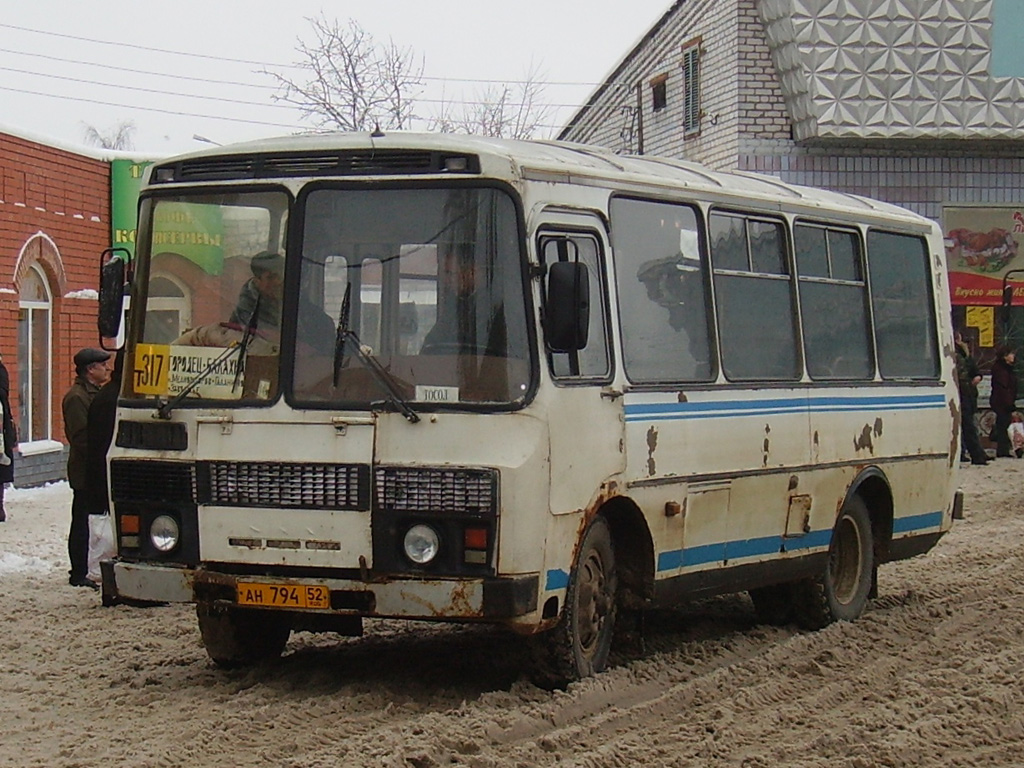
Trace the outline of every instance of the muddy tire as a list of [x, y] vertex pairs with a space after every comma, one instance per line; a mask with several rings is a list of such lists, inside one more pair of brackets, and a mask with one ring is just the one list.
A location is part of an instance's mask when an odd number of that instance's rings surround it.
[[265, 660], [279, 657], [287, 642], [291, 629], [285, 614], [267, 611], [239, 609], [232, 606], [198, 604], [196, 609], [199, 627], [205, 649], [212, 660], [219, 666], [226, 669], [248, 666]]
[[844, 505], [833, 530], [826, 569], [820, 576], [798, 582], [793, 589], [793, 602], [796, 620], [804, 628], [819, 629], [835, 621], [853, 621], [863, 613], [873, 588], [875, 568], [872, 529], [867, 508], [860, 496], [851, 496]]
[[533, 639], [533, 676], [536, 683], [544, 688], [563, 687], [569, 683], [602, 672], [607, 664], [615, 630], [617, 578], [614, 550], [608, 525], [602, 517], [596, 517], [589, 526], [581, 543], [577, 562], [570, 577], [561, 618], [557, 627]]
[[786, 583], [748, 590], [759, 623], [776, 626], [782, 626], [792, 623], [795, 618], [795, 613], [793, 601], [793, 585]]

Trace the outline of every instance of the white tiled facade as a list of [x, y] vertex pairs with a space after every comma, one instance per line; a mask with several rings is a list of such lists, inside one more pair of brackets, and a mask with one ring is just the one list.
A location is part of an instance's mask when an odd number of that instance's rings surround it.
[[[1020, 204], [1024, 187], [1024, 78], [989, 75], [994, 0], [678, 0], [565, 128], [560, 138], [603, 145], [621, 152], [670, 156], [700, 162], [714, 168], [756, 170], [794, 182], [865, 194], [905, 206], [940, 221], [944, 204]], [[681, 50], [686, 43], [701, 38], [701, 125], [698, 133], [683, 135]], [[657, 112], [652, 111], [650, 79], [667, 73], [667, 104]], [[642, 118], [637, 118], [638, 83], [642, 101]]]

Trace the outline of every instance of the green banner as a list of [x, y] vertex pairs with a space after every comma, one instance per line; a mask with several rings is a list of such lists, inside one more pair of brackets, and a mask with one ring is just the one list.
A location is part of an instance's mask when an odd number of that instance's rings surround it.
[[126, 248], [134, 259], [137, 228], [137, 209], [139, 193], [145, 169], [150, 165], [150, 161], [138, 162], [125, 159], [116, 159], [111, 161], [111, 224], [112, 228], [111, 241], [114, 248]]
[[158, 201], [154, 210], [151, 253], [154, 257], [166, 253], [175, 253], [193, 262], [210, 275], [219, 275], [223, 268], [223, 231], [222, 210], [220, 205]]

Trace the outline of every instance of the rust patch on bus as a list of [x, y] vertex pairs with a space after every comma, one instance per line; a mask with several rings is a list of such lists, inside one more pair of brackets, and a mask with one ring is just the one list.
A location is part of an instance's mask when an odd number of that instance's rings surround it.
[[960, 445], [960, 433], [962, 417], [959, 401], [953, 398], [949, 398], [949, 408], [952, 420], [951, 436], [948, 459], [948, 464], [950, 469], [955, 465], [961, 450]]
[[877, 417], [874, 423], [873, 429], [873, 433], [875, 437], [881, 437], [883, 432], [883, 422], [881, 417]]
[[646, 439], [648, 450], [647, 468], [648, 472], [648, 476], [653, 476], [656, 472], [656, 463], [654, 458], [654, 454], [657, 447], [658, 437], [657, 429], [652, 425], [647, 432]]
[[855, 451], [868, 450], [873, 456], [874, 450], [872, 437], [873, 431], [871, 425], [865, 424], [859, 436], [854, 438], [854, 443]]
[[765, 424], [765, 436], [762, 448], [762, 466], [767, 468], [770, 452], [770, 443], [769, 436], [771, 431], [770, 424]]
[[677, 402], [681, 403], [685, 403], [688, 402], [688, 398], [684, 392], [679, 392], [677, 396]]
[[614, 480], [609, 480], [602, 484], [597, 496], [585, 509], [580, 510], [581, 514], [575, 540], [572, 562], [575, 563], [583, 536], [591, 521], [608, 502], [619, 495], [619, 484]]

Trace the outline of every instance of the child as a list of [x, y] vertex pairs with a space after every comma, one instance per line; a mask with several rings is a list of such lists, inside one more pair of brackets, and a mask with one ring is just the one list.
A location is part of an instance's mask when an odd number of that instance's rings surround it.
[[1024, 458], [1024, 416], [1018, 411], [1014, 411], [1012, 415], [1012, 420], [1008, 428], [1008, 434], [1012, 448], [1017, 458]]

